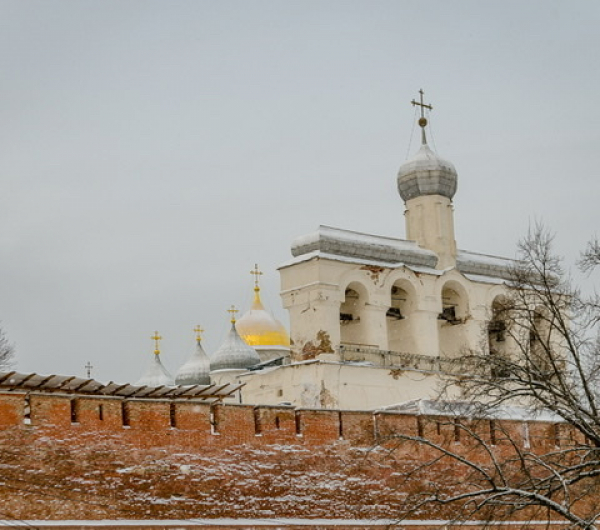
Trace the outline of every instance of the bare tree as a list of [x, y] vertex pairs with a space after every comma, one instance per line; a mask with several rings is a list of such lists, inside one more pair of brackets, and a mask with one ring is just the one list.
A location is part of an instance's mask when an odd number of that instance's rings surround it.
[[14, 348], [13, 344], [9, 342], [3, 330], [0, 327], [0, 371], [9, 369], [12, 365], [14, 354]]
[[[559, 259], [552, 251], [552, 236], [539, 225], [519, 244], [519, 254], [506, 295], [492, 310], [485, 343], [479, 350], [466, 352], [463, 357], [464, 373], [461, 377], [449, 379], [445, 388], [465, 401], [458, 407], [450, 402], [447, 414], [430, 420], [435, 430], [422, 419], [417, 432], [411, 434], [391, 433], [387, 444], [401, 444], [407, 457], [399, 466], [409, 495], [402, 514], [403, 518], [437, 507], [439, 514], [455, 520], [560, 519], [568, 526], [594, 530], [600, 515], [600, 343], [598, 331], [600, 323], [600, 306], [597, 294], [585, 295], [573, 286]], [[600, 263], [600, 248], [597, 240], [591, 242], [580, 260], [580, 267], [589, 272]], [[538, 416], [539, 422], [517, 421], [519, 411]]]
[[596, 237], [589, 242], [587, 247], [582, 253], [579, 263], [580, 268], [585, 272], [589, 272], [590, 271], [600, 264], [600, 240]]

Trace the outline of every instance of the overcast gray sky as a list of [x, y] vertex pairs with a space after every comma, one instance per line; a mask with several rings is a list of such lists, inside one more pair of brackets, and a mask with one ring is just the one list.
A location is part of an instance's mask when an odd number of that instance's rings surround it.
[[[248, 310], [252, 293], [251, 269], [256, 261], [263, 270], [263, 299], [279, 319], [288, 321], [279, 299], [277, 266], [288, 259], [291, 241], [321, 224], [404, 238], [403, 204], [396, 191], [395, 174], [408, 155], [415, 113], [409, 102], [422, 86], [434, 109], [431, 120], [437, 153], [455, 163], [460, 179], [454, 207], [459, 248], [510, 256], [533, 218], [543, 219], [557, 234], [558, 251], [573, 258], [599, 226], [600, 46], [600, 2], [594, 1], [232, 1], [0, 1], [0, 321], [10, 339], [16, 343], [18, 371], [83, 375], [87, 360], [94, 365], [93, 375], [100, 380], [136, 381], [152, 358], [152, 331], [163, 334], [163, 363], [174, 373], [193, 350], [195, 324], [204, 326], [206, 350], [215, 351], [226, 332], [229, 304]], [[416, 130], [409, 151], [419, 147]]]

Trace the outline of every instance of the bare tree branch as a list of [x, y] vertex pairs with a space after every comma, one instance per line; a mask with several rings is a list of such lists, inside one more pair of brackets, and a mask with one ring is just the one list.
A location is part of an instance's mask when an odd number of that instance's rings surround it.
[[600, 265], [600, 241], [597, 236], [593, 238], [593, 239], [589, 241], [587, 247], [581, 254], [578, 264], [580, 268], [583, 272], [589, 272], [595, 268], [596, 266]]
[[3, 330], [0, 327], [0, 370], [5, 370], [9, 369], [12, 365], [14, 356], [14, 346], [10, 343], [5, 334]]
[[[396, 432], [392, 436], [398, 444], [408, 444], [403, 454], [416, 456], [400, 466], [405, 483], [414, 487], [404, 512], [418, 513], [421, 508], [437, 505], [444, 514], [456, 522], [477, 516], [482, 520], [532, 519], [539, 517], [563, 521], [567, 527], [593, 530], [600, 515], [600, 397], [600, 301], [597, 296], [586, 297], [573, 285], [558, 257], [552, 251], [552, 236], [542, 225], [533, 227], [519, 245], [519, 260], [515, 264], [502, 303], [492, 308], [489, 326], [480, 349], [465, 352], [461, 359], [465, 372], [459, 377], [448, 375], [442, 398], [459, 395], [463, 401], [453, 409], [449, 400], [449, 416], [436, 418], [438, 433], [442, 424], [454, 430], [459, 440], [433, 440], [424, 435]], [[531, 442], [504, 419], [497, 419], [497, 412], [515, 407], [553, 419], [542, 422], [521, 422], [522, 427], [548, 430], [544, 439]], [[582, 254], [579, 266], [588, 272], [600, 264], [600, 244], [595, 238]]]

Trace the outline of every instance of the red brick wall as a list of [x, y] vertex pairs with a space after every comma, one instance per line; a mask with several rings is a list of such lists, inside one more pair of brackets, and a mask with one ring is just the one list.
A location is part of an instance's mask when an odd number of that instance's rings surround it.
[[19, 425], [23, 423], [24, 413], [24, 407], [25, 403], [23, 395], [0, 394], [0, 429], [3, 428]]
[[[413, 416], [398, 413], [315, 410], [297, 410], [287, 407], [210, 404], [183, 400], [128, 400], [124, 414], [122, 399], [103, 397], [30, 394], [31, 423], [24, 422], [26, 395], [0, 393], [0, 501], [6, 516], [23, 519], [179, 519], [224, 517], [241, 518], [334, 518], [349, 519], [394, 518], [407, 493], [397, 472], [405, 462], [427, 458], [427, 450], [406, 444], [395, 449], [394, 458], [389, 458], [395, 433], [425, 436], [438, 443], [466, 444], [446, 418]], [[547, 448], [557, 443], [573, 443], [569, 430], [546, 423], [531, 422], [528, 427], [532, 447]], [[499, 449], [506, 444], [503, 428], [520, 436], [526, 430], [521, 422], [496, 422], [483, 421], [469, 425], [488, 440], [494, 434]], [[423, 517], [438, 518], [440, 513], [430, 512]], [[389, 437], [391, 442], [377, 445]]]
[[315, 444], [329, 444], [334, 442], [340, 438], [340, 415], [338, 411], [305, 409], [297, 411], [298, 416], [297, 420], [299, 432], [306, 443]]
[[[75, 396], [35, 393], [29, 395], [5, 393], [0, 395], [0, 429], [24, 424], [25, 402], [29, 400], [31, 425], [60, 427], [66, 429], [95, 431], [104, 430], [113, 432], [140, 431], [160, 436], [173, 436], [173, 431], [189, 431], [200, 441], [208, 444], [218, 436], [225, 443], [295, 443], [323, 445], [331, 444], [341, 439], [349, 441], [353, 445], [371, 445], [397, 433], [426, 437], [437, 442], [466, 442], [466, 438], [460, 430], [452, 427], [452, 418], [417, 416], [395, 412], [382, 412], [297, 409], [287, 406], [259, 406], [197, 402], [190, 400], [124, 400], [117, 398], [98, 396]], [[484, 420], [472, 421], [465, 420], [467, 426], [486, 440], [501, 445], [510, 436], [513, 440], [527, 437], [531, 446], [544, 450], [554, 445], [570, 445], [582, 437], [566, 426], [545, 422], [493, 421]]]
[[54, 395], [30, 394], [31, 425], [52, 425], [64, 427], [70, 427], [71, 423], [71, 400], [68, 396]]

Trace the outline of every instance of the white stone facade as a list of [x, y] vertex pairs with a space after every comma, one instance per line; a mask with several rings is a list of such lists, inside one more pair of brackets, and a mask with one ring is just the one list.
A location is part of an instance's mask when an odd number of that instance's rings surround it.
[[467, 350], [507, 352], [513, 347], [494, 311], [506, 293], [505, 283], [511, 276], [512, 260], [457, 250], [455, 241], [452, 199], [457, 188], [457, 173], [452, 164], [438, 157], [426, 145], [423, 132], [424, 143], [415, 158], [402, 166], [398, 174], [398, 190], [405, 203], [406, 240], [360, 233], [322, 226], [315, 232], [299, 238], [292, 244], [293, 259], [280, 267], [282, 301], [290, 316], [291, 364], [240, 374], [236, 380], [244, 383], [243, 402], [270, 404], [287, 403], [301, 407], [356, 409], [372, 409], [410, 400], [435, 398], [442, 379], [462, 372], [457, 358]]
[[[480, 349], [489, 347], [489, 324], [494, 303], [505, 294], [504, 280], [509, 274], [510, 260], [458, 252], [465, 270], [487, 272], [487, 276], [464, 273], [455, 267], [445, 270], [341, 256], [313, 251], [281, 267], [282, 299], [290, 314], [293, 364], [239, 377], [239, 382], [245, 382], [244, 399], [248, 402], [273, 404], [287, 402], [297, 406], [357, 409], [372, 409], [412, 399], [435, 397], [441, 377], [461, 370], [452, 361], [468, 348]], [[335, 229], [323, 228], [330, 238]], [[399, 246], [411, 243], [397, 240]]]

